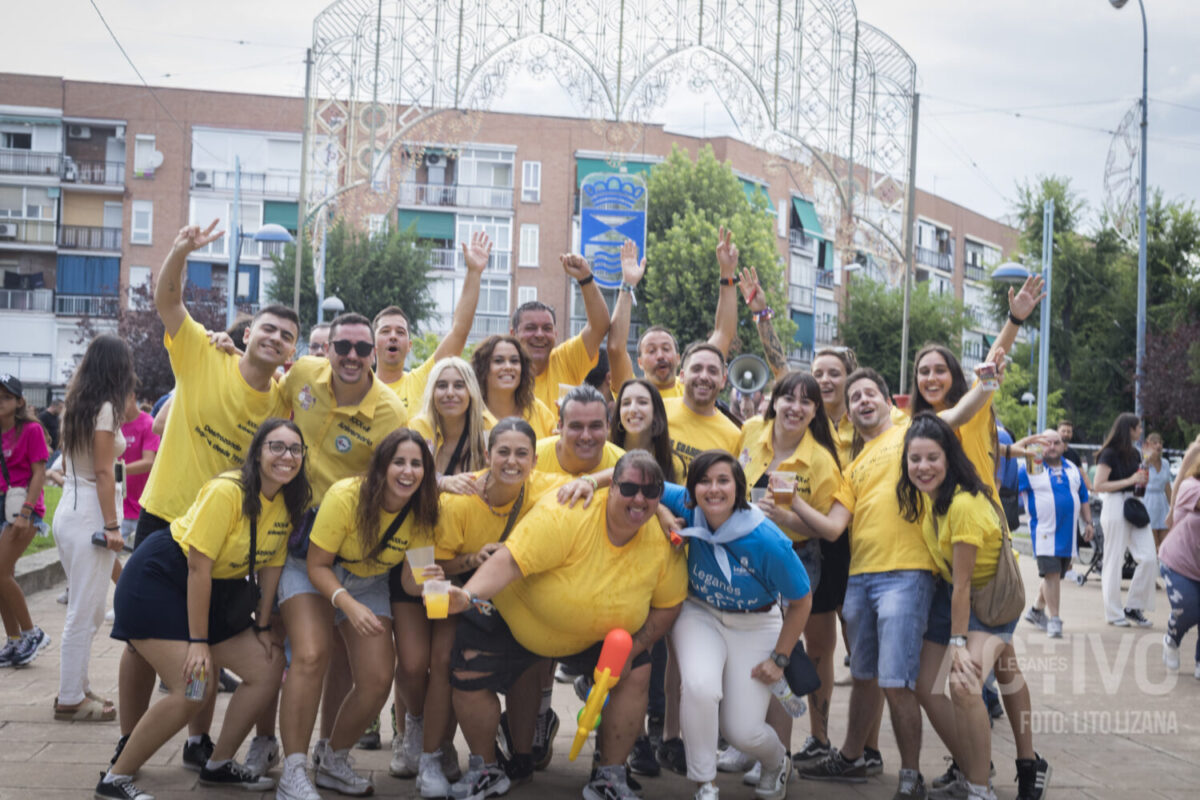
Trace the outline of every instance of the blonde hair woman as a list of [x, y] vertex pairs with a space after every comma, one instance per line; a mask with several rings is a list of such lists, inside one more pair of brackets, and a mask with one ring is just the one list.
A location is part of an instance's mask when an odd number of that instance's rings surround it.
[[474, 370], [466, 361], [458, 357], [449, 357], [437, 362], [431, 370], [419, 414], [409, 421], [410, 427], [424, 438], [434, 456], [439, 489], [459, 493], [473, 490], [469, 473], [486, 468], [486, 433], [495, 423], [495, 418], [487, 411]]

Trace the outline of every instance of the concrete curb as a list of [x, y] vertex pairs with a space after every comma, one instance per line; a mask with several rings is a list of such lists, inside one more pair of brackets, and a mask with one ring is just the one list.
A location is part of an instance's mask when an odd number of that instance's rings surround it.
[[60, 582], [65, 581], [65, 571], [59, 558], [57, 548], [51, 548], [35, 554], [21, 557], [15, 565], [15, 578], [22, 592], [27, 595], [50, 588]]

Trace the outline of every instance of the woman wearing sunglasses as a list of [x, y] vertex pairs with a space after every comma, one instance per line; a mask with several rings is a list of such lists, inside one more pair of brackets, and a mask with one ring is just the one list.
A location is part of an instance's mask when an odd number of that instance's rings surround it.
[[523, 344], [515, 337], [508, 335], [496, 335], [483, 340], [474, 351], [471, 360], [481, 395], [490, 413], [497, 420], [516, 416], [527, 421], [540, 439], [552, 435], [557, 427], [556, 412], [534, 396], [535, 377], [531, 359]]
[[312, 495], [304, 470], [304, 441], [298, 428], [290, 421], [272, 417], [262, 423], [251, 442], [240, 472], [228, 472], [206, 483], [188, 512], [165, 529], [154, 533], [129, 557], [116, 590], [113, 638], [126, 641], [153, 666], [170, 692], [146, 712], [119, 748], [113, 765], [97, 786], [95, 797], [154, 800], [131, 782], [136, 771], [204, 706], [204, 700], [216, 691], [215, 661], [230, 668], [243, 679], [227, 710], [212, 756], [200, 772], [200, 784], [264, 791], [273, 787], [273, 780], [256, 776], [232, 759], [257, 717], [277, 693], [284, 664], [281, 637], [270, 625], [271, 610], [289, 535], [305, 511]]
[[[682, 734], [686, 745], [688, 777], [697, 783], [696, 800], [715, 800], [720, 796], [715, 784], [718, 736], [722, 735], [731, 745], [763, 765], [755, 793], [758, 797], [779, 800], [785, 797], [792, 764], [784, 744], [766, 720], [773, 685], [778, 684], [808, 618], [812, 601], [807, 574], [788, 537], [758, 508], [748, 504], [746, 477], [740, 464], [726, 451], [710, 450], [697, 455], [689, 467], [686, 488], [668, 483], [661, 503], [686, 522], [681, 534], [688, 539], [689, 596], [670, 634], [678, 658], [682, 682], [680, 706]], [[788, 610], [781, 615], [776, 603], [782, 598]]]

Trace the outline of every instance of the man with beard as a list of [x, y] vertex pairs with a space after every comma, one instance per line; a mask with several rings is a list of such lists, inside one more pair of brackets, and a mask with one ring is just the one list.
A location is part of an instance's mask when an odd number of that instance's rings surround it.
[[[628, 354], [627, 345], [635, 289], [645, 273], [646, 263], [645, 257], [638, 264], [636, 245], [628, 239], [621, 250], [622, 284], [612, 317], [607, 349], [610, 364], [612, 393], [614, 398], [625, 382], [634, 377], [632, 362]], [[655, 385], [663, 399], [683, 397], [683, 384], [677, 375], [679, 368], [679, 354], [676, 339], [668, 329], [655, 324], [644, 331], [637, 344], [638, 364], [647, 380]], [[739, 249], [733, 243], [733, 233], [723, 227], [719, 229], [716, 253], [720, 273], [714, 330], [708, 340], [724, 357], [728, 352], [737, 324], [736, 281]]]
[[405, 372], [404, 368], [411, 346], [410, 326], [407, 314], [399, 306], [392, 305], [381, 310], [373, 320], [376, 373], [379, 379], [396, 393], [406, 411], [414, 412], [419, 410], [428, 379], [434, 364], [443, 358], [460, 355], [470, 333], [480, 293], [482, 272], [486, 269], [493, 245], [486, 233], [477, 230], [472, 236], [470, 244], [462, 243], [462, 252], [467, 274], [457, 299], [450, 331], [443, 337], [434, 353], [413, 371]]
[[532, 361], [535, 378], [534, 395], [550, 408], [556, 408], [560, 387], [573, 387], [583, 383], [588, 373], [597, 363], [599, 349], [609, 328], [608, 309], [586, 259], [577, 254], [562, 254], [560, 260], [567, 275], [577, 281], [585, 308], [587, 321], [580, 333], [561, 344], [557, 343], [556, 317], [553, 308], [537, 300], [524, 303], [517, 308], [512, 317], [510, 333], [524, 345]]
[[710, 449], [717, 449], [736, 454], [740, 432], [738, 427], [715, 406], [726, 379], [726, 369], [723, 355], [717, 347], [708, 343], [697, 343], [688, 347], [684, 354], [682, 370], [683, 396], [664, 400], [673, 450], [687, 467], [695, 455]]
[[574, 476], [587, 475], [613, 467], [625, 450], [608, 441], [609, 427], [607, 404], [601, 392], [588, 384], [573, 388], [561, 401], [559, 434], [538, 441], [536, 470]]

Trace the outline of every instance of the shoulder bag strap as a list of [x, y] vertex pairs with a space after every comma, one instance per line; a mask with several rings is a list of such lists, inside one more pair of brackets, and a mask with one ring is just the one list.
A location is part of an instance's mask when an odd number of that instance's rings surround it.
[[457, 468], [468, 438], [469, 426], [465, 424], [444, 474], [447, 475], [452, 475], [456, 474]]
[[505, 527], [498, 541], [500, 543], [504, 542], [514, 527], [523, 503], [525, 488], [523, 485], [516, 500], [508, 515]]
[[257, 518], [251, 518], [250, 523], [250, 539], [249, 562], [249, 574], [251, 582], [257, 587], [258, 585], [258, 580], [256, 572], [257, 529]]
[[411, 509], [411, 500], [397, 515], [388, 527], [376, 548], [376, 554], [381, 553], [387, 546], [395, 535], [406, 519]]

